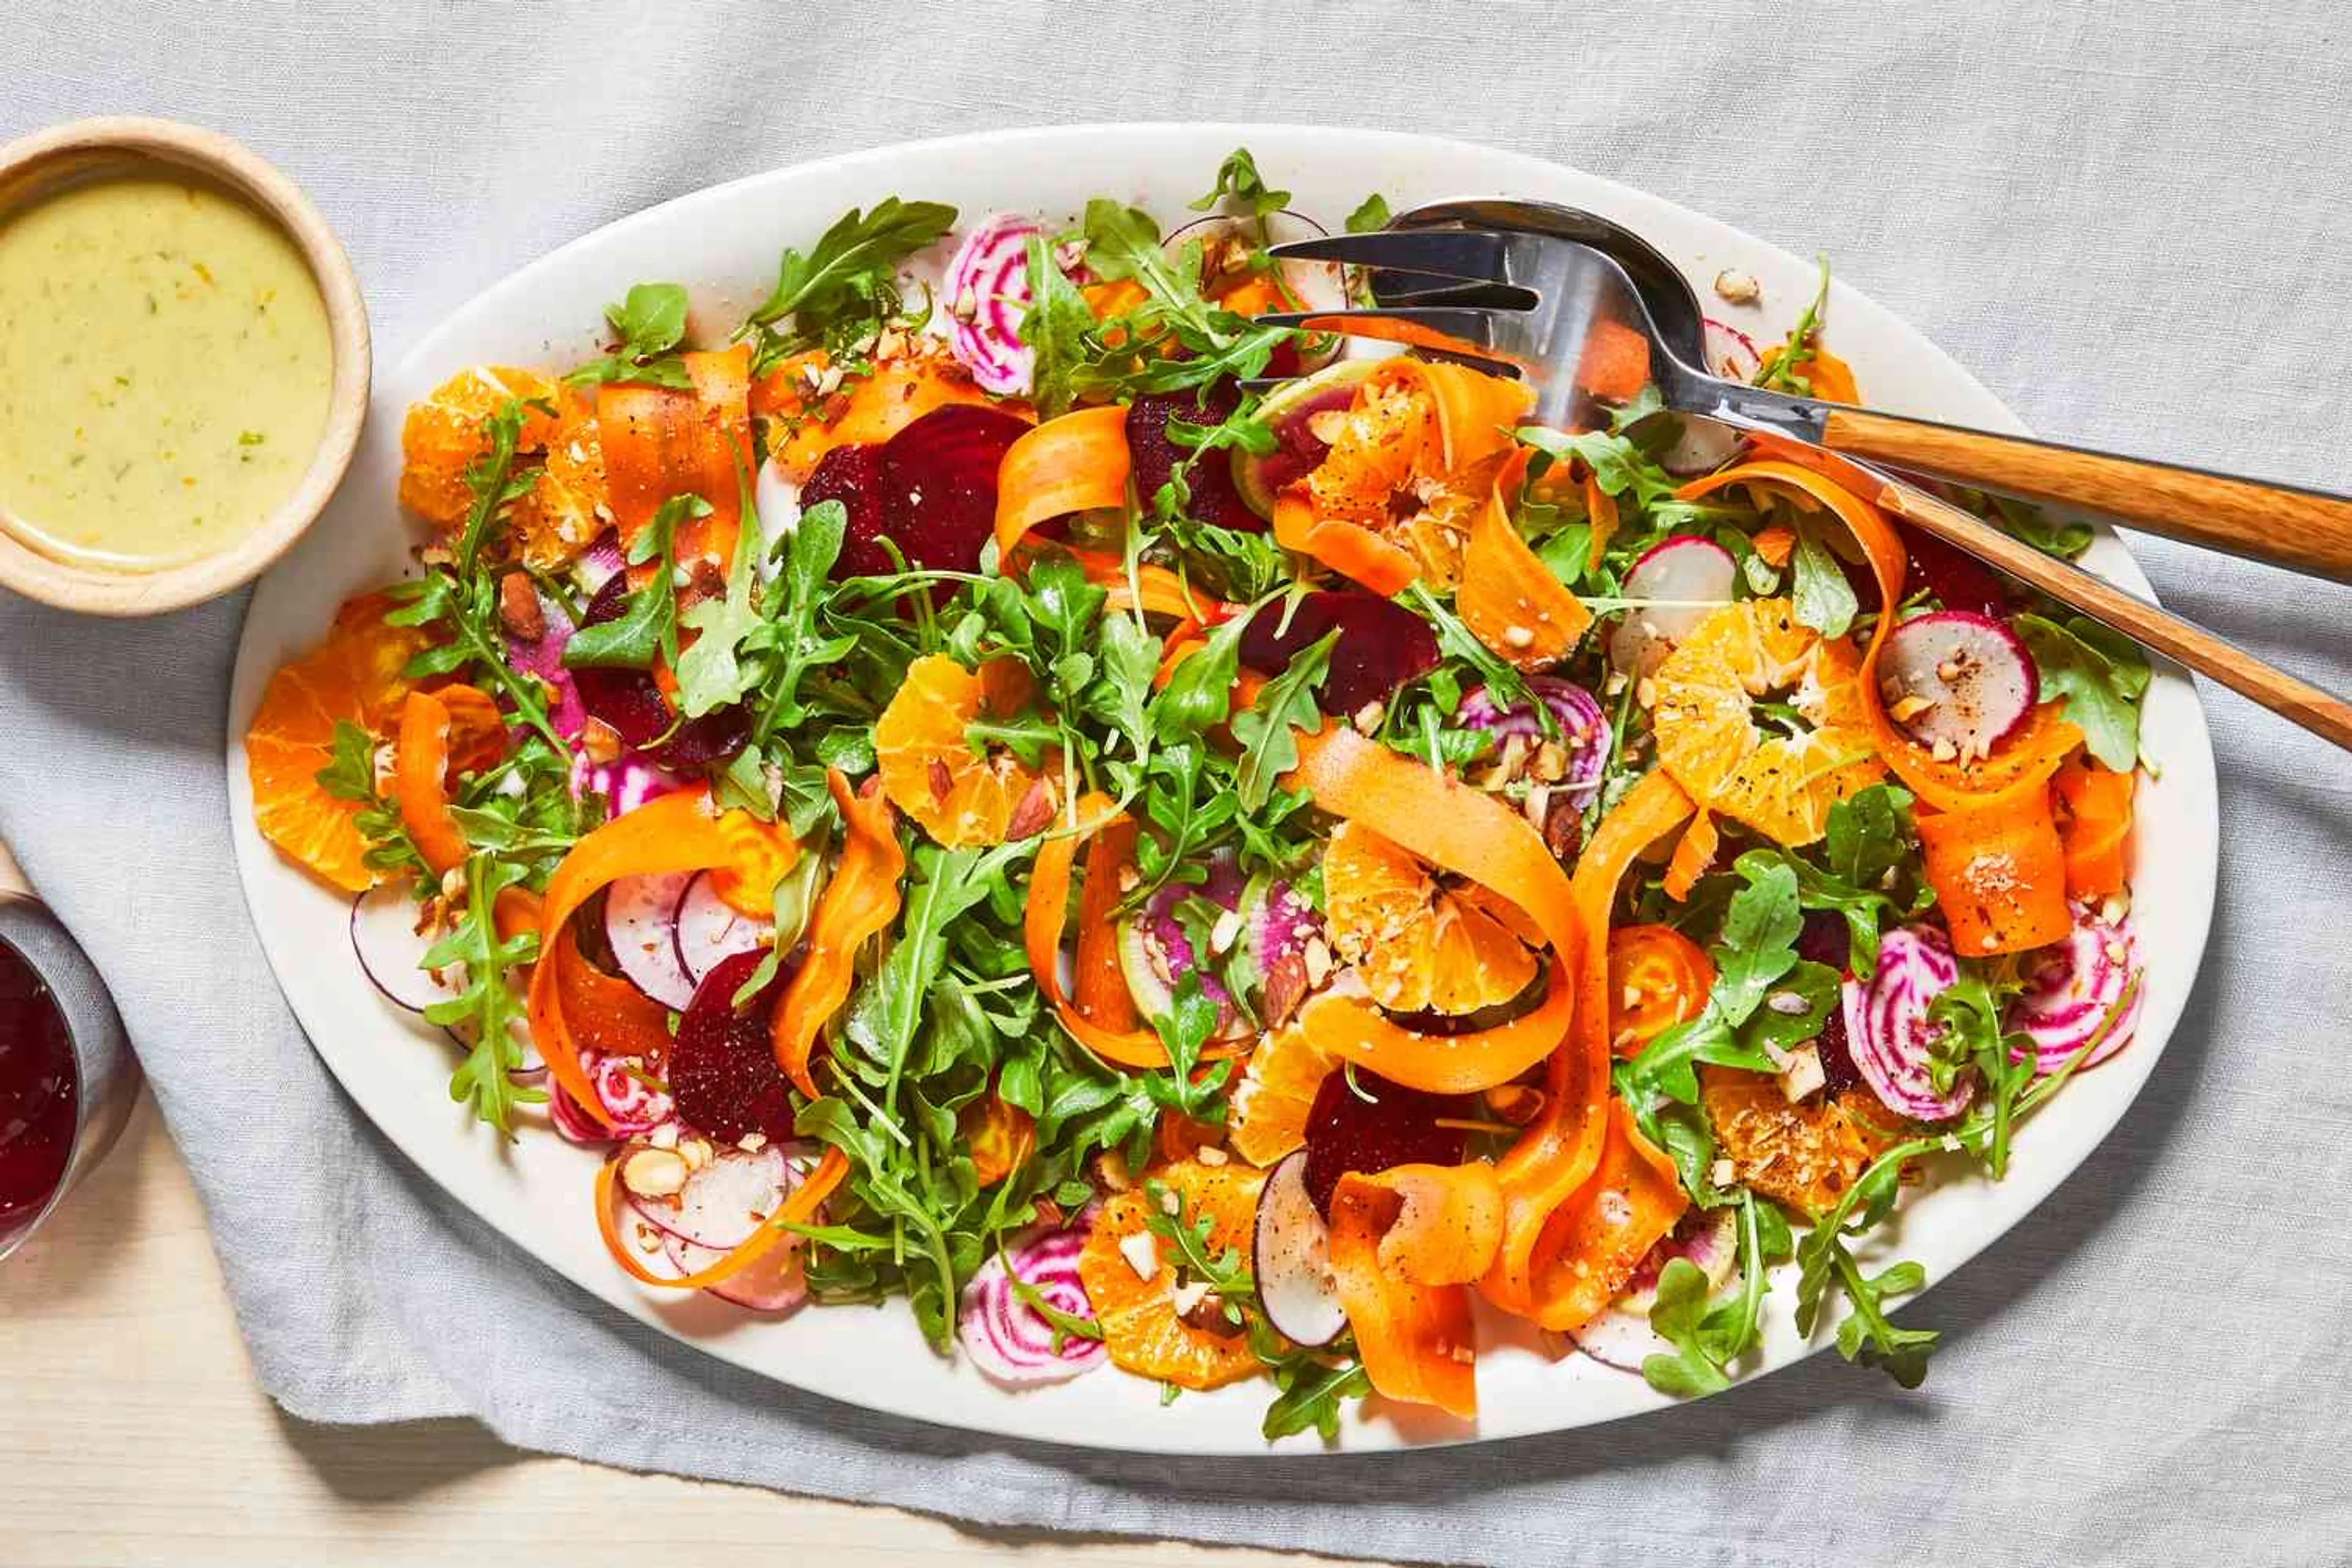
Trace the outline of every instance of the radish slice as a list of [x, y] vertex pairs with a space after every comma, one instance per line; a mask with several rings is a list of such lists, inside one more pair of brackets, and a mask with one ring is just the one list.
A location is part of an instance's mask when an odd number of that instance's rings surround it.
[[2039, 698], [2038, 670], [2024, 643], [2004, 623], [1969, 610], [1947, 610], [1918, 616], [1897, 626], [1887, 637], [1879, 664], [1883, 697], [1890, 716], [1924, 746], [1951, 748], [1962, 759], [1984, 757], [2029, 718]]
[[704, 978], [725, 958], [762, 947], [773, 933], [769, 922], [753, 920], [727, 904], [715, 889], [710, 872], [692, 874], [678, 899], [673, 930], [678, 963], [693, 986], [698, 987]]
[[[793, 1237], [774, 1244], [756, 1261], [718, 1284], [707, 1287], [707, 1293], [755, 1311], [784, 1311], [800, 1306], [808, 1297], [801, 1239]], [[724, 1258], [726, 1252], [697, 1245], [666, 1230], [659, 1233], [663, 1249], [681, 1276], [699, 1272]]]
[[1328, 1226], [1312, 1201], [1305, 1181], [1307, 1152], [1303, 1148], [1285, 1157], [1274, 1168], [1260, 1192], [1254, 1233], [1253, 1267], [1261, 1302], [1271, 1325], [1296, 1343], [1309, 1348], [1328, 1343], [1348, 1325], [1328, 1258]]
[[1156, 891], [1142, 908], [1118, 923], [1117, 953], [1134, 1004], [1147, 1020], [1164, 1016], [1174, 1005], [1174, 986], [1187, 972], [1198, 971], [1203, 994], [1218, 1006], [1220, 1034], [1239, 1016], [1224, 983], [1202, 963], [1186, 930], [1173, 911], [1181, 899], [1196, 896], [1228, 910], [1237, 910], [1245, 889], [1235, 854], [1223, 849], [1208, 857], [1202, 880], [1191, 883], [1171, 882]]
[[1651, 674], [1675, 646], [1714, 609], [1732, 602], [1738, 570], [1729, 552], [1702, 535], [1672, 535], [1642, 555], [1625, 579], [1625, 597], [1656, 602], [1625, 611], [1612, 636], [1609, 651], [1612, 668], [1636, 677]]
[[[1599, 792], [1611, 748], [1611, 730], [1597, 699], [1587, 689], [1559, 677], [1531, 676], [1525, 682], [1551, 712], [1560, 730], [1566, 771], [1559, 782], [1580, 810], [1589, 804]], [[1532, 750], [1547, 741], [1531, 704], [1518, 704], [1504, 710], [1482, 686], [1464, 697], [1454, 720], [1459, 726], [1486, 730], [1504, 739], [1517, 736]]]
[[680, 960], [676, 928], [679, 901], [694, 874], [684, 872], [650, 876], [624, 877], [614, 882], [606, 893], [605, 925], [608, 942], [623, 975], [650, 998], [672, 1009], [683, 1010], [692, 999], [696, 984]]
[[422, 967], [424, 956], [439, 936], [437, 931], [419, 932], [416, 928], [424, 911], [404, 885], [387, 884], [370, 889], [352, 900], [349, 934], [363, 973], [386, 999], [414, 1013], [458, 996], [467, 980], [463, 964], [454, 964], [437, 973]]
[[2098, 911], [2080, 903], [2074, 905], [2074, 925], [2065, 940], [2044, 950], [2026, 975], [2026, 988], [2011, 1002], [2003, 1028], [2030, 1037], [2039, 1074], [2053, 1073], [2094, 1038], [2099, 1041], [2084, 1061], [2085, 1068], [2107, 1059], [2130, 1042], [2140, 1011], [2145, 988], [2135, 984], [2143, 974], [2136, 933], [2126, 914], [2109, 921]]
[[598, 1142], [648, 1133], [656, 1127], [675, 1118], [675, 1108], [669, 1093], [646, 1081], [637, 1059], [582, 1051], [583, 1067], [612, 1126], [595, 1130]]
[[1652, 1329], [1647, 1316], [1655, 1300], [1655, 1286], [1667, 1262], [1676, 1258], [1685, 1258], [1704, 1271], [1711, 1298], [1725, 1293], [1739, 1281], [1736, 1211], [1727, 1208], [1693, 1212], [1645, 1256], [1624, 1290], [1609, 1309], [1570, 1336], [1585, 1354], [1612, 1368], [1638, 1374], [1648, 1355], [1675, 1353], [1673, 1346]]
[[1034, 372], [1034, 351], [1021, 339], [1020, 329], [1034, 296], [1027, 274], [1028, 242], [1042, 231], [1034, 221], [1018, 215], [1002, 214], [988, 218], [967, 234], [946, 269], [940, 285], [948, 319], [950, 349], [971, 370], [977, 385], [999, 395], [1028, 392]]
[[993, 1382], [1018, 1388], [1066, 1381], [1102, 1364], [1108, 1353], [1100, 1341], [1067, 1334], [1056, 1350], [1055, 1325], [1015, 1293], [1011, 1279], [1015, 1277], [1059, 1312], [1093, 1322], [1096, 1316], [1077, 1268], [1090, 1223], [1084, 1215], [1068, 1227], [1028, 1233], [1007, 1242], [1002, 1255], [986, 1258], [963, 1291], [959, 1310], [958, 1338], [975, 1366]]
[[721, 1147], [708, 1164], [691, 1174], [673, 1200], [631, 1199], [653, 1224], [688, 1241], [723, 1253], [749, 1239], [761, 1223], [782, 1205], [789, 1192], [793, 1175], [781, 1150], [772, 1145], [753, 1152]]
[[1942, 1121], [1958, 1114], [1970, 1100], [1974, 1087], [1973, 1069], [1963, 1069], [1948, 1092], [1937, 1091], [1929, 1072], [1930, 1048], [1941, 1027], [1927, 1021], [1928, 1005], [1958, 979], [1949, 939], [1940, 928], [1916, 923], [1884, 933], [1876, 972], [1867, 983], [1851, 978], [1843, 984], [1843, 1014], [1850, 1053], [1858, 1072], [1880, 1100], [1895, 1114], [1924, 1121]]
[[1745, 383], [1752, 382], [1762, 364], [1760, 353], [1752, 338], [1744, 331], [1712, 317], [1703, 319], [1703, 346], [1706, 363], [1706, 368], [1723, 378]]
[[763, 548], [757, 569], [762, 582], [773, 581], [782, 570], [782, 563], [774, 546], [795, 527], [803, 510], [801, 486], [783, 473], [783, 454], [779, 450], [761, 469], [756, 482], [754, 504]]
[[1243, 940], [1255, 981], [1260, 1023], [1270, 1027], [1287, 1020], [1301, 1004], [1310, 987], [1307, 944], [1323, 937], [1324, 924], [1318, 910], [1286, 881], [1260, 874], [1245, 887], [1238, 908], [1243, 922]]
[[1358, 386], [1381, 362], [1374, 359], [1343, 359], [1312, 374], [1277, 387], [1260, 405], [1256, 417], [1275, 435], [1275, 450], [1262, 454], [1236, 446], [1233, 456], [1233, 476], [1243, 500], [1262, 517], [1271, 519], [1277, 493], [1321, 466], [1330, 447], [1317, 431], [1322, 415], [1345, 414], [1352, 405]]

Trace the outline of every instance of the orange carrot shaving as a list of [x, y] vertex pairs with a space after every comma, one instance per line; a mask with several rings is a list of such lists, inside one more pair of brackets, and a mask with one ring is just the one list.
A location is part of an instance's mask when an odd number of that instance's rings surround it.
[[1627, 402], [1638, 395], [1650, 381], [1649, 343], [1642, 332], [1622, 323], [1606, 319], [1596, 321], [1585, 343], [1575, 383], [1578, 389], [1599, 398], [1616, 403]]
[[1916, 820], [1926, 877], [1935, 889], [1957, 952], [1969, 956], [2025, 951], [2064, 938], [2073, 926], [2066, 901], [2067, 873], [2064, 853], [2052, 813], [2049, 789], [2035, 789], [1969, 811], [1920, 812]]
[[1597, 475], [1588, 468], [1583, 479], [1583, 491], [1588, 518], [1590, 537], [1587, 569], [1597, 572], [1620, 524], [1620, 510], [1616, 500], [1601, 484]]
[[1122, 871], [1131, 868], [1139, 828], [1131, 817], [1122, 816], [1106, 824], [1091, 838], [1087, 847], [1086, 878], [1079, 902], [1079, 928], [1074, 953], [1074, 1000], [1077, 1012], [1106, 1028], [1131, 1033], [1141, 1022], [1119, 962], [1118, 926], [1114, 918], [1122, 896], [1118, 883]]
[[1816, 336], [1803, 372], [1811, 388], [1811, 395], [1827, 401], [1857, 405], [1861, 401], [1857, 381], [1849, 364], [1820, 344]]
[[462, 773], [483, 772], [504, 757], [509, 737], [505, 718], [491, 697], [471, 685], [454, 683], [435, 688], [433, 692], [448, 714], [446, 783], [453, 788]]
[[[569, 940], [569, 921], [594, 893], [623, 877], [709, 869], [728, 863], [734, 849], [706, 790], [698, 788], [659, 797], [608, 822], [578, 841], [560, 862], [544, 895], [541, 922], [541, 952], [559, 952]], [[589, 1116], [609, 1126], [610, 1121], [582, 1066], [568, 1013], [567, 987], [558, 984], [563, 964], [534, 964], [530, 988], [529, 1009], [532, 1037], [558, 1081]]]
[[[789, 404], [781, 403], [789, 388], [774, 388], [758, 395], [761, 402], [778, 404], [774, 411], [790, 415], [806, 414], [775, 450], [779, 471], [796, 483], [804, 482], [825, 455], [837, 447], [878, 444], [922, 416], [950, 405], [988, 405], [1016, 414], [1018, 408], [995, 401], [979, 388], [961, 363], [941, 353], [897, 357], [875, 364], [871, 374], [845, 381], [833, 394], [809, 405], [806, 394], [794, 395]], [[820, 352], [810, 361], [822, 369], [827, 362]]]
[[1307, 555], [1372, 591], [1391, 597], [1417, 578], [1420, 569], [1412, 553], [1361, 525], [1349, 521], [1318, 520], [1311, 504], [1301, 496], [1288, 493], [1276, 497], [1272, 525], [1273, 536], [1284, 548]]
[[2061, 767], [2053, 782], [2060, 814], [2058, 826], [2065, 860], [2068, 896], [2086, 900], [2103, 899], [2121, 891], [2126, 885], [2129, 840], [2133, 826], [2136, 773], [2112, 771], [2077, 756]]
[[1502, 1234], [1503, 1195], [1494, 1166], [1482, 1161], [1452, 1167], [1408, 1163], [1374, 1174], [1343, 1174], [1332, 1197], [1329, 1253], [1332, 1273], [1368, 1375], [1376, 1392], [1400, 1402], [1431, 1405], [1466, 1419], [1476, 1415], [1475, 1329], [1467, 1284], [1487, 1271]]
[[466, 838], [451, 815], [446, 782], [451, 722], [449, 711], [435, 694], [412, 689], [404, 702], [394, 755], [394, 797], [403, 824], [425, 863], [438, 876], [463, 865], [468, 853]]
[[1506, 1196], [1505, 1237], [1481, 1290], [1497, 1307], [1528, 1316], [1536, 1310], [1535, 1259], [1544, 1225], [1593, 1173], [1602, 1153], [1610, 1082], [1612, 1015], [1605, 934], [1621, 880], [1634, 858], [1682, 824], [1695, 809], [1688, 796], [1662, 771], [1644, 775], [1600, 823], [1577, 866], [1571, 892], [1572, 920], [1588, 936], [1578, 963], [1578, 999], [1570, 1038], [1549, 1059], [1544, 1110], [1505, 1154], [1497, 1169]]
[[1785, 525], [1773, 524], [1759, 530], [1752, 536], [1751, 543], [1758, 555], [1775, 569], [1785, 568], [1792, 556], [1797, 539], [1795, 530]]
[[1517, 668], [1534, 669], [1556, 662], [1574, 647], [1592, 621], [1591, 612], [1549, 569], [1528, 544], [1510, 517], [1508, 499], [1518, 492], [1531, 452], [1521, 448], [1498, 471], [1486, 501], [1474, 515], [1456, 596], [1456, 611], [1466, 626], [1491, 650]]
[[896, 815], [877, 777], [855, 794], [839, 770], [828, 770], [827, 787], [843, 818], [846, 834], [841, 855], [812, 913], [803, 960], [777, 1005], [770, 1029], [778, 1068], [807, 1097], [818, 1096], [809, 1064], [820, 1032], [850, 994], [857, 950], [895, 919], [901, 906], [900, 879], [906, 865], [897, 835]]
[[1719, 847], [1720, 835], [1711, 814], [1704, 806], [1696, 810], [1674, 852], [1662, 884], [1668, 896], [1678, 902], [1685, 900], [1697, 881], [1711, 866]]
[[580, 952], [575, 932], [568, 926], [555, 937], [552, 950], [542, 950], [541, 967], [552, 967], [560, 1005], [575, 1044], [608, 1056], [638, 1058], [649, 1063], [660, 1061], [671, 1046], [667, 1009], [624, 978], [600, 970]]
[[1714, 965], [1703, 949], [1671, 927], [1659, 924], [1637, 924], [1615, 929], [1608, 934], [1606, 990], [1610, 1004], [1612, 1048], [1618, 1057], [1633, 1057], [1667, 1026], [1698, 1016], [1704, 1009], [1715, 980]]
[[[738, 463], [750, 464], [748, 381], [751, 348], [747, 342], [724, 351], [683, 355], [692, 387], [672, 388], [622, 383], [606, 384], [597, 391], [597, 419], [607, 482], [607, 498], [625, 550], [644, 531], [662, 504], [680, 494], [697, 495], [712, 508], [709, 514], [682, 525], [673, 544], [679, 563], [708, 563], [723, 573], [731, 562], [740, 521]], [[648, 563], [632, 571], [634, 584], [656, 567]]]
[[1297, 1022], [1311, 1047], [1329, 1057], [1352, 1062], [1410, 1088], [1444, 1095], [1475, 1092], [1509, 1081], [1552, 1052], [1564, 1040], [1577, 998], [1569, 966], [1554, 962], [1542, 1003], [1520, 1017], [1472, 1033], [1451, 1036], [1425, 1035], [1397, 1025], [1372, 1001], [1352, 972], [1307, 1002]]
[[774, 1214], [760, 1224], [750, 1237], [705, 1268], [678, 1277], [658, 1275], [646, 1268], [621, 1235], [619, 1214], [622, 1190], [618, 1177], [620, 1159], [607, 1161], [595, 1180], [595, 1200], [600, 1235], [612, 1257], [628, 1275], [643, 1283], [680, 1289], [702, 1289], [726, 1282], [793, 1237], [782, 1225], [807, 1222], [849, 1173], [848, 1160], [836, 1149], [828, 1147], [817, 1166], [789, 1194]]
[[1619, 1295], [1649, 1250], [1670, 1233], [1689, 1205], [1672, 1160], [1642, 1135], [1629, 1110], [1620, 1100], [1609, 1106], [1606, 1136], [1597, 1167], [1583, 1185], [1549, 1217], [1537, 1242], [1532, 1261], [1533, 1317], [1547, 1330], [1570, 1332], [1599, 1314]]
[[1078, 410], [1037, 426], [1013, 443], [1000, 465], [994, 535], [1001, 558], [1009, 560], [1024, 536], [1040, 524], [1076, 512], [1125, 506], [1131, 464], [1125, 431], [1126, 410], [1118, 405]]

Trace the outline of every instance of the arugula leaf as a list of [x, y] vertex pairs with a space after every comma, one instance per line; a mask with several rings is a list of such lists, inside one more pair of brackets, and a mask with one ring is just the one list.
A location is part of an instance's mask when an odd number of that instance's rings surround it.
[[2011, 623], [2030, 650], [2045, 692], [2054, 692], [2065, 701], [2064, 717], [2083, 730], [2086, 747], [2105, 767], [2126, 773], [2137, 764], [2140, 708], [2150, 684], [2150, 668], [2143, 654], [2127, 639], [2083, 616], [2069, 616], [2063, 624], [2037, 615], [2020, 614]]
[[493, 528], [502, 520], [505, 507], [529, 490], [536, 476], [514, 473], [514, 463], [523, 421], [523, 403], [509, 397], [481, 422], [487, 447], [468, 465], [464, 479], [474, 498], [455, 550], [456, 570], [460, 578], [472, 575]]
[[1700, 1331], [1708, 1311], [1709, 1288], [1706, 1273], [1686, 1258], [1671, 1258], [1660, 1273], [1649, 1318], [1653, 1331], [1675, 1347], [1675, 1354], [1655, 1353], [1644, 1359], [1642, 1370], [1650, 1385], [1674, 1396], [1692, 1397], [1727, 1389], [1730, 1381], [1700, 1342]]
[[1256, 607], [1236, 615], [1211, 630], [1203, 647], [1179, 664], [1166, 685], [1150, 702], [1150, 713], [1156, 731], [1163, 740], [1193, 739], [1229, 718], [1232, 689], [1239, 668], [1239, 646]]
[[694, 605], [679, 616], [679, 625], [698, 634], [678, 655], [675, 667], [679, 710], [686, 718], [698, 717], [740, 701], [757, 685], [763, 669], [758, 654], [769, 624], [755, 603], [758, 586], [756, 565], [760, 546], [756, 510], [750, 504], [750, 479], [739, 467], [739, 483], [746, 493], [726, 593]]
[[1098, 667], [1095, 679], [1080, 698], [1085, 712], [1126, 737], [1138, 760], [1149, 755], [1153, 736], [1149, 710], [1152, 694], [1150, 686], [1160, 658], [1160, 644], [1132, 616], [1119, 615], [1106, 616], [1100, 625]]
[[1265, 184], [1252, 155], [1245, 147], [1237, 147], [1219, 164], [1213, 186], [1205, 195], [1190, 204], [1191, 211], [1206, 212], [1229, 200], [1254, 217], [1265, 217], [1287, 206], [1291, 198], [1290, 191], [1270, 189]]
[[1811, 521], [1800, 518], [1794, 526], [1797, 536], [1793, 560], [1792, 610], [1797, 621], [1826, 637], [1843, 637], [1859, 610], [1858, 597], [1836, 559]]
[[674, 581], [674, 533], [680, 521], [709, 516], [713, 508], [700, 497], [685, 493], [666, 500], [629, 548], [629, 563], [641, 564], [658, 559], [659, 568], [643, 586], [629, 595], [623, 614], [612, 621], [579, 627], [565, 647], [561, 660], [566, 668], [650, 668], [658, 655], [676, 663], [677, 618]]
[[1671, 500], [1681, 482], [1663, 468], [1645, 447], [1628, 436], [1598, 431], [1564, 432], [1539, 426], [1522, 426], [1515, 433], [1518, 440], [1559, 460], [1580, 459], [1589, 467], [1601, 488], [1612, 497], [1630, 497], [1643, 510]]
[[1890, 917], [1898, 921], [1916, 917], [1934, 904], [1934, 889], [1916, 874], [1916, 840], [1909, 810], [1911, 796], [1896, 785], [1874, 784], [1832, 807], [1822, 850], [1828, 868], [1818, 867], [1796, 852], [1760, 847], [1742, 853], [1734, 868], [1752, 881], [1772, 864], [1783, 865], [1795, 879], [1801, 909], [1832, 911], [1843, 918], [1849, 932], [1848, 964], [1856, 975], [1866, 980], [1874, 973], [1882, 923]]
[[1254, 813], [1264, 808], [1279, 777], [1298, 763], [1297, 731], [1319, 730], [1325, 721], [1314, 697], [1328, 676], [1330, 655], [1340, 635], [1337, 627], [1316, 643], [1294, 656], [1283, 673], [1265, 684], [1251, 708], [1233, 717], [1230, 729], [1243, 752], [1236, 775], [1243, 810]]
[[1720, 940], [1711, 950], [1717, 975], [1710, 999], [1726, 1022], [1735, 1026], [1748, 1021], [1778, 982], [1800, 963], [1793, 946], [1803, 926], [1795, 873], [1784, 861], [1739, 867], [1748, 885], [1734, 895], [1726, 910]]
[[877, 204], [869, 214], [854, 208], [838, 219], [805, 255], [789, 247], [782, 253], [775, 289], [749, 317], [749, 324], [766, 326], [791, 319], [794, 341], [810, 341], [835, 323], [871, 321], [896, 309], [898, 297], [895, 271], [906, 258], [940, 239], [955, 224], [956, 209], [944, 204], [904, 201], [895, 196]]
[[1344, 220], [1345, 232], [1352, 234], [1376, 231], [1386, 227], [1391, 220], [1391, 210], [1385, 198], [1378, 192], [1369, 195]]
[[346, 720], [337, 720], [331, 742], [331, 762], [315, 774], [316, 783], [331, 797], [361, 804], [352, 824], [368, 846], [362, 860], [373, 870], [414, 877], [423, 885], [436, 882], [415, 845], [396, 807], [375, 786], [375, 760], [379, 742], [360, 725]]
[[564, 379], [574, 385], [592, 385], [611, 382], [632, 382], [673, 388], [689, 388], [693, 384], [682, 360], [671, 353], [683, 340], [688, 311], [688, 298], [685, 288], [672, 283], [643, 283], [633, 286], [624, 300], [606, 306], [605, 320], [617, 339], [616, 350], [570, 373]]
[[1199, 1121], [1213, 1125], [1223, 1123], [1226, 1110], [1222, 1092], [1232, 1073], [1231, 1061], [1220, 1061], [1194, 1081], [1201, 1055], [1218, 1025], [1218, 1005], [1207, 995], [1198, 970], [1188, 970], [1176, 981], [1171, 1007], [1152, 1020], [1169, 1056], [1169, 1068], [1150, 1074], [1144, 1082], [1156, 1101]]
[[1783, 342], [1763, 355], [1752, 384], [1809, 395], [1812, 393], [1811, 382], [1798, 368], [1811, 362], [1824, 312], [1832, 272], [1825, 256], [1817, 258], [1818, 279], [1815, 293]]
[[428, 1006], [423, 1015], [430, 1024], [466, 1030], [472, 1037], [467, 1057], [451, 1078], [451, 1100], [470, 1105], [478, 1119], [511, 1137], [512, 1108], [545, 1100], [545, 1091], [519, 1088], [510, 1074], [522, 1066], [522, 1048], [511, 1027], [524, 1014], [523, 1003], [508, 984], [507, 974], [534, 962], [538, 952], [538, 932], [530, 929], [507, 938], [499, 932], [492, 914], [498, 893], [523, 879], [523, 867], [477, 853], [467, 863], [467, 899], [452, 929], [424, 954], [423, 966], [438, 970], [463, 964], [467, 985], [457, 996]]

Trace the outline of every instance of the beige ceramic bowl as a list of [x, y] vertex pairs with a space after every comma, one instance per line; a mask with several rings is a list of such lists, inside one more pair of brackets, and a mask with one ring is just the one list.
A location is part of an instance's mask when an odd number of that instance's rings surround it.
[[351, 462], [365, 412], [372, 373], [366, 311], [347, 257], [335, 235], [292, 182], [241, 144], [218, 133], [163, 120], [102, 117], [56, 127], [0, 146], [0, 219], [68, 184], [124, 174], [191, 171], [239, 195], [282, 227], [303, 255], [326, 305], [333, 357], [330, 412], [316, 449], [298, 488], [261, 526], [215, 554], [148, 571], [111, 571], [55, 559], [26, 545], [15, 531], [0, 528], [0, 584], [51, 605], [92, 614], [128, 616], [162, 613], [212, 598], [253, 579], [291, 547], [320, 514]]

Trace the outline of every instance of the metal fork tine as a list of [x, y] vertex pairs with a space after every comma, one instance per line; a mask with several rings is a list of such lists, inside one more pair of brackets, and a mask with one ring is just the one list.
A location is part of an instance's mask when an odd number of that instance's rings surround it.
[[1442, 276], [1465, 282], [1505, 282], [1506, 237], [1496, 233], [1467, 230], [1428, 229], [1330, 236], [1284, 243], [1272, 247], [1272, 254], [1280, 258], [1326, 261]]

